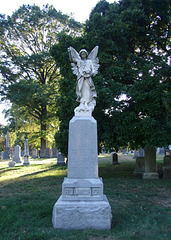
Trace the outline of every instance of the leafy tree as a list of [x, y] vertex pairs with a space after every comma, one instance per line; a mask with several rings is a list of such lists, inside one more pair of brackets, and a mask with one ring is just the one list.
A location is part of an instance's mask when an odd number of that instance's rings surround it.
[[56, 104], [55, 100], [58, 92], [58, 82], [60, 78], [59, 70], [49, 52], [52, 45], [56, 43], [58, 34], [63, 31], [74, 36], [80, 28], [81, 25], [68, 16], [56, 11], [53, 6], [46, 5], [41, 9], [37, 6], [24, 5], [7, 18], [1, 15], [0, 30], [0, 40], [1, 60], [0, 64], [1, 78], [1, 93], [4, 97], [4, 99], [8, 99], [22, 110], [24, 111], [37, 121], [40, 125], [41, 129], [39, 138], [41, 139], [41, 148], [46, 148], [47, 130], [54, 120], [56, 112]]
[[[78, 50], [84, 47], [89, 51], [95, 46], [99, 45], [99, 56], [100, 64], [99, 73], [94, 79], [95, 86], [98, 94], [97, 105], [93, 114], [97, 120], [98, 124], [98, 133], [99, 147], [105, 147], [109, 149], [116, 149], [129, 143], [130, 147], [135, 148], [148, 146], [152, 147], [161, 146], [166, 146], [171, 143], [170, 129], [171, 131], [170, 110], [170, 83], [169, 79], [170, 71], [170, 67], [168, 63], [169, 51], [169, 39], [170, 35], [169, 28], [169, 19], [170, 9], [168, 0], [161, 1], [157, 0], [123, 0], [118, 3], [109, 4], [106, 0], [101, 0], [91, 12], [89, 20], [87, 20], [82, 38], [67, 39], [63, 36], [59, 44], [52, 48], [54, 57], [57, 63], [60, 67], [65, 66], [61, 71], [64, 78], [64, 82], [60, 82], [60, 92], [63, 97], [61, 103], [59, 115], [64, 122], [65, 117], [64, 114], [68, 104], [67, 99], [72, 103], [73, 89], [74, 88], [72, 72], [69, 68], [69, 60], [67, 60], [67, 47], [70, 45]], [[68, 117], [66, 117], [67, 120], [61, 130], [61, 134], [65, 140], [65, 148], [67, 148], [67, 141]], [[62, 58], [57, 57], [58, 50]], [[65, 58], [65, 63], [61, 61]], [[70, 92], [67, 88], [70, 88]], [[73, 116], [69, 114], [67, 116]]]
[[[116, 143], [123, 144], [129, 142], [132, 147], [157, 146], [167, 146], [171, 140], [170, 132], [171, 128], [170, 114], [168, 110], [169, 106], [170, 86], [169, 75], [170, 67], [168, 63], [169, 51], [169, 0], [164, 0], [162, 3], [157, 0], [146, 1], [142, 0], [123, 0], [118, 4], [116, 3], [109, 5], [104, 1], [100, 1], [91, 14], [86, 26], [87, 38], [92, 42], [98, 44], [105, 57], [100, 59], [101, 64], [103, 68], [100, 69], [100, 73], [108, 84], [111, 82], [110, 87], [110, 91], [105, 91], [106, 94], [111, 91], [114, 95], [109, 102], [109, 108], [103, 109], [108, 115], [104, 125], [103, 132], [105, 143], [108, 147], [116, 146]], [[114, 100], [118, 99], [114, 83], [122, 83], [121, 92], [126, 94], [127, 98], [123, 101], [118, 101], [118, 106], [114, 105]]]

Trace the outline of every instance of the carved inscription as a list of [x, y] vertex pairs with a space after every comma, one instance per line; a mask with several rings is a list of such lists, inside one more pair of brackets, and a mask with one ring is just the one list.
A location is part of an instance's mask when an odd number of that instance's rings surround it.
[[99, 196], [101, 192], [99, 187], [97, 187], [99, 188], [96, 187], [92, 188], [92, 196]]
[[91, 196], [91, 189], [89, 188], [76, 188], [75, 191], [76, 195], [79, 196]]
[[74, 188], [68, 188], [70, 187], [64, 189], [64, 195], [69, 196], [74, 196]]

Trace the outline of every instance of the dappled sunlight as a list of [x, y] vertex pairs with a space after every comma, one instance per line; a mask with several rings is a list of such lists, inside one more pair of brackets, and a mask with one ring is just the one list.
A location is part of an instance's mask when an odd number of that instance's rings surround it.
[[41, 165], [43, 164], [33, 164], [29, 166], [22, 166], [21, 164], [13, 168], [0, 168], [0, 182], [2, 185], [6, 185], [13, 182], [17, 181], [28, 180], [36, 178], [41, 178], [45, 177], [54, 176], [58, 177], [65, 176], [67, 171], [66, 167], [58, 167], [55, 163], [55, 165], [48, 163], [48, 164]]

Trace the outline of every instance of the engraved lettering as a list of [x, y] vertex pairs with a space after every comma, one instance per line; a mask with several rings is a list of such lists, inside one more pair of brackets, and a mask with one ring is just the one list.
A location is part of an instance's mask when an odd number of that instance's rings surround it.
[[95, 196], [100, 195], [100, 191], [101, 193], [100, 188], [92, 188], [92, 196]]

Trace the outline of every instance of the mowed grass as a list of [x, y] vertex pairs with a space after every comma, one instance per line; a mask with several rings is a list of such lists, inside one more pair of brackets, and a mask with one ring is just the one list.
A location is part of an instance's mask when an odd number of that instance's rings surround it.
[[[57, 166], [55, 160], [37, 160], [31, 161], [31, 166], [25, 167], [19, 164], [12, 168], [7, 168], [7, 162], [0, 164], [0, 240], [78, 240], [112, 240], [127, 240], [131, 239], [140, 240], [171, 240], [171, 180], [167, 179], [151, 180], [145, 180], [134, 177], [133, 172], [135, 168], [135, 160], [133, 160], [132, 155], [120, 155], [119, 160], [120, 164], [112, 166], [110, 155], [99, 156], [99, 176], [103, 178], [104, 186], [104, 191], [111, 205], [113, 218], [111, 230], [79, 230], [66, 231], [53, 229], [52, 224], [52, 212], [53, 206], [61, 194], [63, 178], [67, 176], [67, 167]], [[159, 155], [158, 164], [160, 171], [162, 168], [163, 162]]]

